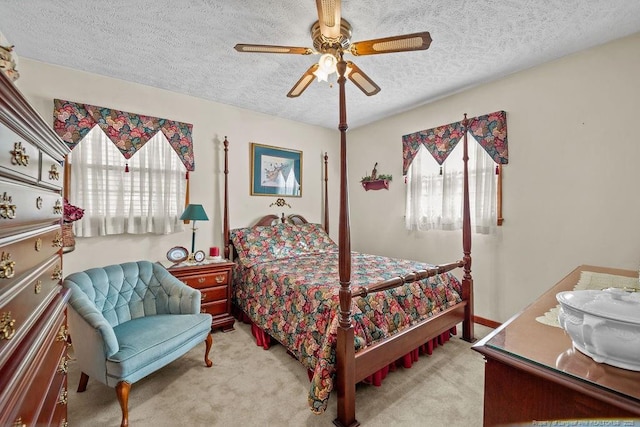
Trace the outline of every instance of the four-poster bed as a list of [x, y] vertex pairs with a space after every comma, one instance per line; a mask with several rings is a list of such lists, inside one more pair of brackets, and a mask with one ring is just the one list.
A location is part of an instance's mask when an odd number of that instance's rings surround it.
[[[471, 233], [469, 204], [467, 136], [464, 135], [464, 152], [463, 255], [462, 259], [448, 264], [417, 270], [409, 270], [404, 274], [356, 287], [352, 287], [352, 257], [350, 236], [349, 200], [347, 176], [347, 152], [346, 135], [347, 125], [345, 101], [345, 73], [347, 64], [340, 55], [337, 67], [338, 73], [340, 119], [339, 128], [341, 136], [340, 153], [340, 193], [339, 234], [336, 265], [338, 273], [339, 289], [337, 293], [339, 301], [336, 314], [337, 324], [335, 348], [335, 379], [334, 386], [337, 390], [338, 408], [334, 424], [341, 426], [359, 426], [355, 416], [355, 398], [356, 384], [443, 333], [453, 329], [462, 321], [462, 338], [468, 341], [474, 341], [473, 324], [473, 281], [471, 275]], [[463, 268], [464, 272], [460, 285], [459, 302], [443, 307], [439, 311], [388, 336], [383, 339], [356, 351], [353, 311], [356, 307], [354, 301], [395, 288], [412, 285], [427, 278], [440, 277], [457, 268]], [[224, 221], [225, 257], [229, 258], [233, 252], [228, 210], [228, 142], [225, 137], [224, 145], [225, 155], [225, 180]], [[327, 171], [325, 154], [325, 226], [328, 227], [326, 177]], [[271, 216], [260, 224], [265, 224], [277, 217]]]

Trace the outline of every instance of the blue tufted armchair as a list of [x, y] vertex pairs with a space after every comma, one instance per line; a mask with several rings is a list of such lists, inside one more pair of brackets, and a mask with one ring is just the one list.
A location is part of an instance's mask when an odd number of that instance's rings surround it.
[[213, 366], [208, 354], [212, 346], [211, 327], [211, 314], [200, 314], [200, 292], [186, 285], [174, 277], [161, 265], [147, 261], [138, 261], [92, 269], [68, 275], [63, 282], [64, 287], [70, 289], [68, 322], [77, 362], [82, 372], [78, 392], [85, 391], [89, 376], [115, 389], [122, 411], [121, 426], [128, 426], [128, 400], [131, 384], [177, 359], [203, 340], [206, 344], [204, 359], [207, 367]]

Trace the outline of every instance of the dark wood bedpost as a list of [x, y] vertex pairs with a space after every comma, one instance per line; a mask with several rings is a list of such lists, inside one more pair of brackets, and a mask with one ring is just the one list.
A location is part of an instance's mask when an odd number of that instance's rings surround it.
[[223, 142], [224, 148], [224, 197], [223, 220], [223, 231], [224, 259], [230, 259], [230, 247], [229, 224], [229, 206], [228, 177], [228, 147], [229, 143], [226, 135]]
[[324, 229], [327, 234], [329, 234], [329, 223], [328, 192], [328, 156], [325, 151], [324, 158]]
[[348, 128], [346, 115], [345, 76], [347, 65], [343, 58], [341, 51], [337, 65], [339, 92], [339, 128], [341, 136], [340, 153], [340, 197], [339, 220], [339, 278], [340, 282], [339, 297], [340, 304], [339, 317], [339, 324], [337, 332], [336, 361], [337, 401], [337, 417], [334, 421], [335, 426], [350, 427], [359, 425], [355, 417], [355, 394], [356, 390], [355, 369], [354, 331], [351, 321], [351, 256], [349, 210], [349, 201], [347, 175], [347, 159], [346, 132]]
[[474, 341], [474, 326], [473, 319], [474, 315], [473, 306], [473, 280], [471, 274], [471, 266], [472, 262], [471, 253], [471, 232], [470, 213], [469, 190], [468, 167], [468, 145], [467, 130], [468, 122], [467, 115], [465, 112], [463, 122], [464, 131], [463, 142], [463, 159], [464, 167], [463, 171], [464, 175], [463, 180], [464, 185], [463, 192], [463, 247], [464, 274], [462, 282], [462, 298], [467, 302], [463, 324], [463, 339], [470, 342]]

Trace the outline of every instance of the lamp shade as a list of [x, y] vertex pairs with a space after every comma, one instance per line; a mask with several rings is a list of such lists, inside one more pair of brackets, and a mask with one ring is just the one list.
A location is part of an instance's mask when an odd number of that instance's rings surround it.
[[200, 204], [188, 204], [185, 210], [182, 214], [180, 218], [182, 220], [208, 220], [208, 217], [202, 205]]

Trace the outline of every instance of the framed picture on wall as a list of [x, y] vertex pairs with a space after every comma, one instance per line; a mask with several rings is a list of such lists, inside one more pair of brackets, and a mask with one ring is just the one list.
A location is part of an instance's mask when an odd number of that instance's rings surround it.
[[275, 147], [255, 143], [251, 143], [251, 195], [275, 195], [297, 197], [301, 197], [302, 193], [302, 151]]

